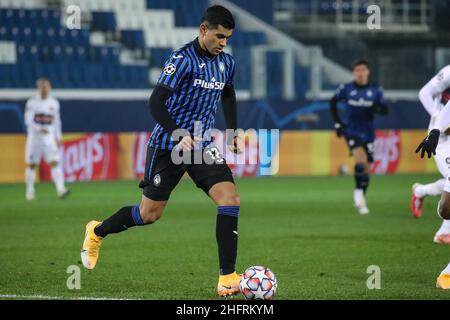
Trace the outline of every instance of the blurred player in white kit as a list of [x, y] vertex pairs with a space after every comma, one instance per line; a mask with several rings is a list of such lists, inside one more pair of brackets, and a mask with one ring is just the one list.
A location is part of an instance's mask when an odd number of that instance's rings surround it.
[[59, 148], [62, 144], [62, 131], [59, 102], [50, 95], [51, 87], [50, 81], [44, 78], [37, 79], [38, 94], [26, 101], [25, 114], [25, 122], [27, 129], [27, 136], [25, 156], [26, 168], [25, 176], [26, 182], [26, 200], [35, 200], [35, 190], [34, 185], [36, 173], [36, 167], [38, 167], [42, 156], [51, 168], [51, 175], [56, 187], [58, 197], [62, 199], [67, 196], [70, 192], [64, 185], [64, 175], [60, 163], [60, 155]]
[[[426, 153], [429, 159], [433, 154], [437, 157], [437, 153], [443, 150], [439, 151], [441, 140], [440, 136], [443, 134], [450, 135], [450, 101], [448, 101], [437, 118], [427, 137], [423, 140], [417, 148], [416, 153], [419, 152], [422, 159]], [[445, 180], [442, 192], [441, 199], [438, 204], [437, 211], [438, 215], [442, 218], [447, 226], [450, 224], [450, 175], [448, 175]], [[436, 287], [444, 289], [450, 289], [450, 262], [444, 269], [438, 277], [436, 281]], [[448, 147], [444, 151], [447, 156], [448, 154]]]
[[[439, 158], [445, 159], [445, 161], [449, 166], [450, 152], [450, 148], [447, 139], [443, 139], [441, 135], [450, 136], [450, 99], [439, 113], [432, 126], [427, 137], [421, 142], [415, 153], [420, 152], [422, 159], [426, 153], [429, 159], [434, 154], [437, 162], [440, 161]], [[441, 198], [437, 207], [437, 214], [444, 220], [441, 229], [445, 229], [444, 234], [445, 232], [449, 233], [450, 217], [450, 170], [448, 170], [446, 178], [443, 182], [441, 193]], [[450, 289], [450, 262], [439, 275], [436, 282], [436, 287], [444, 289]], [[437, 79], [441, 84], [443, 80], [450, 78], [450, 66], [446, 66], [437, 76]], [[450, 244], [450, 242], [445, 242], [445, 236], [443, 237], [444, 243]], [[442, 157], [438, 155], [441, 153]]]
[[[450, 174], [450, 136], [442, 131], [438, 135], [438, 144], [436, 151], [435, 162], [443, 178], [428, 184], [423, 184], [415, 183], [412, 189], [411, 206], [411, 210], [414, 217], [420, 218], [422, 214], [423, 199], [427, 196], [441, 196], [444, 190], [450, 193], [450, 188], [447, 190], [443, 189]], [[420, 90], [419, 97], [424, 107], [430, 116], [429, 132], [437, 127], [437, 123], [445, 118], [442, 111], [446, 105], [450, 100], [450, 65], [447, 65]], [[440, 228], [436, 233], [434, 237], [434, 242], [440, 244], [450, 244], [450, 220], [444, 220]]]

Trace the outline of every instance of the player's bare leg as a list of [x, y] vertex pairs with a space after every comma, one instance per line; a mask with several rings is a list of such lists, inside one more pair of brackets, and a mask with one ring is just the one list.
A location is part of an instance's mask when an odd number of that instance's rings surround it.
[[50, 164], [51, 172], [51, 176], [56, 188], [59, 199], [63, 199], [70, 194], [70, 190], [65, 187], [64, 180], [64, 174], [62, 170], [62, 169], [57, 161], [51, 161]]
[[356, 186], [354, 192], [354, 205], [360, 214], [364, 215], [369, 213], [366, 202], [365, 197], [365, 193], [369, 182], [370, 164], [369, 164], [366, 151], [361, 147], [357, 147], [352, 150], [352, 153], [355, 158], [355, 178]]
[[440, 228], [436, 234], [434, 238], [434, 242], [440, 244], [450, 244], [450, 193], [445, 191], [442, 194], [441, 199], [438, 204], [438, 215], [444, 220]]
[[237, 230], [238, 224], [238, 216], [240, 204], [240, 199], [234, 184], [230, 182], [221, 182], [216, 184], [209, 190], [208, 194], [216, 204], [218, 206], [216, 226], [216, 236], [218, 247], [220, 270], [220, 274], [217, 289], [218, 295], [223, 296], [230, 296], [240, 293], [239, 285], [240, 279], [240, 275], [235, 272], [235, 266], [237, 254], [237, 250], [238, 234]]
[[26, 188], [26, 200], [34, 200], [35, 198], [35, 189], [34, 187], [36, 171], [36, 164], [27, 164], [25, 172]]
[[141, 202], [139, 205], [123, 207], [107, 219], [102, 222], [92, 220], [86, 226], [86, 231], [81, 253], [81, 258], [84, 266], [88, 269], [93, 269], [96, 265], [98, 260], [100, 247], [104, 238], [108, 235], [124, 231], [133, 226], [140, 226], [155, 223], [162, 215], [167, 202], [168, 201], [155, 201], [144, 196], [142, 196]]
[[432, 183], [426, 184], [422, 184], [416, 183], [412, 186], [411, 205], [410, 207], [412, 215], [416, 218], [420, 218], [422, 215], [422, 211], [423, 203], [424, 199], [428, 196], [441, 196], [445, 183], [445, 179], [441, 179]]

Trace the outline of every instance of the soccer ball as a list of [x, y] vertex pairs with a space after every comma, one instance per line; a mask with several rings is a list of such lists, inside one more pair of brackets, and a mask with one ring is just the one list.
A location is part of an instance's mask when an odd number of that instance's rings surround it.
[[262, 300], [269, 300], [275, 295], [277, 288], [277, 283], [276, 278], [274, 274], [269, 268], [262, 266], [252, 266], [245, 270], [245, 272], [241, 275], [240, 284], [240, 289], [246, 299], [253, 300], [253, 299]]

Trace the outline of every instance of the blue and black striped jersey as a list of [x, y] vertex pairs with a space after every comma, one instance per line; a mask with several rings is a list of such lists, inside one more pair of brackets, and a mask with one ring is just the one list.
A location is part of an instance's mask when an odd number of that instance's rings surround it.
[[[197, 38], [181, 48], [173, 52], [165, 63], [157, 85], [173, 89], [173, 94], [166, 102], [166, 106], [170, 115], [179, 127], [187, 130], [193, 135], [202, 135], [213, 128], [216, 113], [221, 94], [224, 87], [233, 85], [235, 66], [233, 56], [223, 52], [216, 56], [207, 55], [201, 48]], [[171, 138], [171, 133], [166, 131], [157, 123], [152, 132], [149, 142], [149, 146], [158, 149], [166, 149], [170, 150], [178, 143]]]
[[383, 88], [375, 83], [370, 83], [365, 86], [360, 86], [353, 82], [345, 84], [341, 84], [338, 88], [335, 96], [338, 101], [345, 101], [345, 111], [343, 121], [343, 123], [346, 127], [344, 135], [348, 137], [358, 138], [366, 142], [373, 142], [375, 138], [374, 113], [374, 109], [373, 107], [375, 103], [385, 103], [384, 99]]

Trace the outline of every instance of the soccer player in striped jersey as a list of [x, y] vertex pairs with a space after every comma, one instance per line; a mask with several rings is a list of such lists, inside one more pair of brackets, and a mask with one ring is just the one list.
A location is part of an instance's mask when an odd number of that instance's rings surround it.
[[[224, 7], [216, 5], [205, 10], [199, 29], [199, 37], [172, 53], [165, 64], [157, 85], [154, 89], [149, 101], [150, 110], [157, 123], [153, 130], [148, 146], [145, 175], [139, 186], [143, 189], [142, 201], [139, 205], [123, 207], [113, 215], [102, 222], [92, 221], [87, 224], [81, 255], [84, 266], [89, 269], [93, 269], [97, 263], [101, 242], [107, 235], [124, 231], [131, 227], [155, 223], [162, 214], [172, 191], [186, 171], [194, 181], [217, 205], [216, 232], [219, 260], [219, 281], [216, 292], [221, 296], [238, 294], [240, 276], [234, 271], [237, 254], [237, 230], [240, 201], [231, 172], [224, 159], [206, 135], [213, 127], [218, 104], [222, 102], [227, 128], [237, 130], [236, 109], [236, 97], [233, 83], [235, 64], [232, 56], [223, 51], [234, 29], [234, 20], [232, 14]], [[228, 148], [236, 153], [240, 152], [237, 146], [237, 137], [233, 134], [228, 140]], [[189, 159], [194, 158], [194, 163], [174, 161], [173, 154], [187, 154]], [[202, 156], [200, 163], [195, 160], [199, 152]]]

